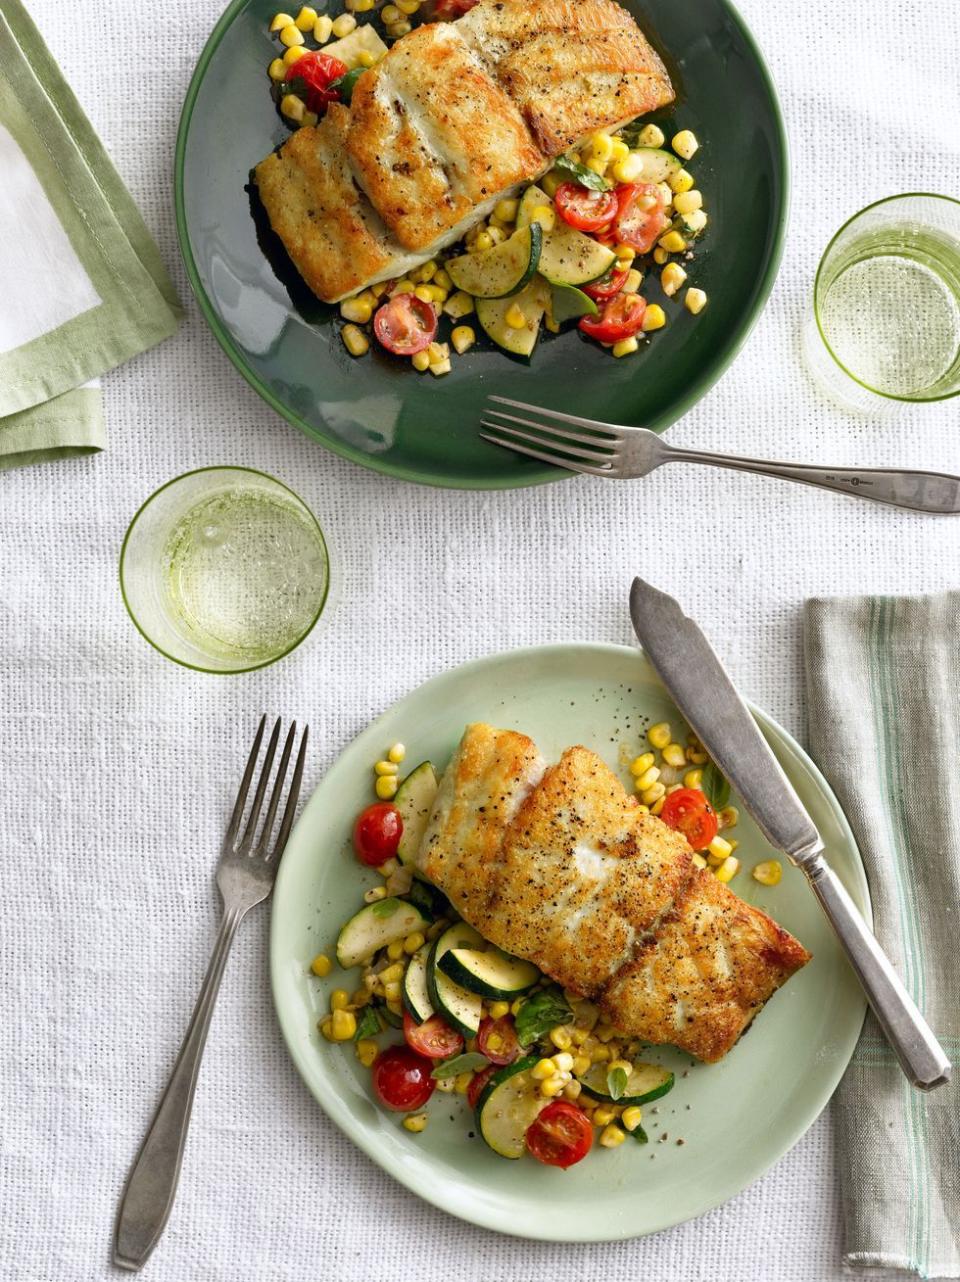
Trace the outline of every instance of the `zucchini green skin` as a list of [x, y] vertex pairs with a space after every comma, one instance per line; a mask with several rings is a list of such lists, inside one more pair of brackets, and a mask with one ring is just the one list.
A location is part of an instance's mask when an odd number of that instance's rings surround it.
[[[426, 971], [428, 994], [435, 1011], [467, 1038], [476, 1036], [482, 1015], [482, 998], [463, 989], [442, 972], [438, 964], [438, 957], [462, 941], [463, 946], [471, 947], [483, 943], [482, 937], [467, 924], [460, 922], [443, 932], [432, 944]], [[460, 937], [454, 941], [451, 937], [455, 935]]]
[[397, 850], [397, 856], [401, 863], [416, 870], [415, 860], [431, 813], [438, 788], [438, 779], [433, 765], [428, 760], [419, 765], [405, 777], [396, 794], [393, 803], [400, 812], [403, 823], [403, 830]]
[[410, 959], [404, 977], [402, 988], [402, 1003], [405, 1009], [418, 1024], [425, 1022], [436, 1013], [429, 995], [429, 986], [427, 978], [433, 946], [426, 942]]
[[[415, 931], [428, 929], [429, 922], [415, 905], [403, 899], [384, 899], [363, 908], [344, 924], [338, 937], [336, 949], [338, 963], [345, 969], [358, 965], [381, 948]], [[397, 906], [390, 915], [384, 915], [385, 907], [393, 903]]]
[[528, 1071], [539, 1061], [537, 1055], [522, 1058], [502, 1068], [490, 1078], [479, 1097], [475, 1112], [477, 1130], [489, 1147], [499, 1156], [513, 1160], [519, 1159], [526, 1150], [525, 1135], [527, 1127], [550, 1101], [546, 1099], [533, 1099], [529, 1120], [518, 1119], [523, 1127], [523, 1134], [510, 1133], [509, 1123], [496, 1113], [498, 1091], [515, 1076]]
[[[477, 318], [485, 333], [503, 350], [513, 355], [528, 358], [532, 355], [538, 340], [542, 320], [549, 302], [549, 285], [537, 274], [524, 291], [514, 297], [498, 300], [476, 299]], [[506, 315], [515, 304], [525, 316], [525, 326], [521, 329], [515, 329], [507, 324]]]
[[[475, 954], [481, 961], [476, 969], [472, 969], [456, 954], [468, 951], [455, 949], [447, 950], [439, 960], [439, 968], [456, 983], [468, 991], [492, 1000], [510, 1000], [529, 990], [540, 977], [540, 971], [531, 963], [516, 959], [507, 958], [496, 952]], [[494, 972], [502, 956], [503, 983], [499, 983], [477, 971], [483, 970], [483, 959], [489, 962], [488, 968]], [[515, 971], [512, 983], [506, 978], [509, 970]]]
[[516, 230], [513, 236], [490, 249], [472, 252], [450, 260], [446, 265], [446, 269], [455, 287], [478, 299], [499, 299], [512, 296], [524, 289], [537, 272], [544, 240], [543, 232], [538, 222]]
[[[664, 1096], [673, 1089], [675, 1082], [674, 1073], [661, 1070], [666, 1073], [664, 1080], [658, 1085], [645, 1090], [628, 1090], [615, 1101], [619, 1106], [640, 1105], [651, 1102]], [[606, 1085], [606, 1067], [601, 1064], [594, 1066], [578, 1079], [584, 1092], [591, 1097], [602, 1102], [611, 1102], [612, 1098]], [[654, 1066], [646, 1065], [642, 1066], [651, 1070]]]

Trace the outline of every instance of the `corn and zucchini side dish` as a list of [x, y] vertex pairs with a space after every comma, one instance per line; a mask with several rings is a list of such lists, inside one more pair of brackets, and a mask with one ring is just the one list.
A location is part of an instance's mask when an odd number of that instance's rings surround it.
[[[629, 765], [632, 793], [594, 753], [574, 747], [549, 766], [528, 737], [482, 724], [470, 725], [442, 779], [426, 761], [399, 779], [406, 748], [396, 743], [374, 767], [375, 802], [361, 811], [354, 826], [353, 847], [360, 862], [379, 871], [384, 881], [365, 891], [364, 906], [343, 925], [336, 943], [336, 965], [361, 972], [358, 988], [334, 987], [319, 1030], [328, 1041], [352, 1045], [359, 1062], [371, 1071], [374, 1095], [415, 1134], [427, 1126], [425, 1107], [435, 1091], [465, 1095], [481, 1137], [496, 1154], [513, 1160], [528, 1153], [544, 1164], [567, 1168], [592, 1150], [647, 1140], [642, 1108], [673, 1090], [675, 1076], [644, 1048], [669, 1043], [710, 1064], [727, 1054], [774, 991], [810, 958], [805, 949], [766, 914], [740, 900], [726, 885], [740, 870], [733, 831], [739, 818], [724, 781], [692, 735], [683, 747], [663, 722], [648, 730], [648, 745]], [[779, 882], [780, 865], [768, 859], [752, 873], [765, 886]], [[319, 979], [331, 977], [335, 962], [321, 953], [309, 965]]]
[[[406, 0], [377, 9], [372, 0], [352, 0], [336, 19], [305, 6], [297, 14], [277, 13], [269, 26], [279, 45], [268, 71], [280, 112], [295, 132], [256, 168], [253, 177], [271, 224], [303, 279], [322, 301], [340, 304], [343, 344], [355, 358], [368, 353], [372, 342], [439, 377], [484, 334], [504, 351], [529, 360], [543, 331], [571, 325], [621, 358], [634, 354], [648, 335], [666, 326], [671, 299], [695, 316], [708, 299], [690, 278], [694, 243], [708, 225], [702, 194], [687, 167], [700, 146], [692, 131], [681, 128], [671, 136], [642, 117], [673, 102], [675, 92], [662, 62], [628, 12], [614, 0]], [[648, 302], [640, 290], [654, 276], [663, 302]]]

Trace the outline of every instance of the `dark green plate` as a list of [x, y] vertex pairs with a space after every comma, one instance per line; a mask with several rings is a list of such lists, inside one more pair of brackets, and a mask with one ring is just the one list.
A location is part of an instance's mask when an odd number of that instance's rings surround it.
[[711, 301], [699, 318], [689, 315], [679, 302], [662, 299], [654, 272], [643, 289], [648, 300], [663, 303], [669, 322], [637, 356], [618, 361], [574, 331], [544, 336], [529, 365], [503, 354], [484, 338], [440, 380], [378, 351], [358, 361], [348, 356], [340, 340], [337, 310], [318, 304], [296, 275], [247, 190], [250, 170], [288, 134], [271, 101], [266, 69], [278, 46], [266, 29], [278, 0], [233, 0], [211, 34], [187, 93], [177, 140], [175, 186], [179, 237], [191, 284], [215, 335], [240, 372], [273, 408], [315, 440], [356, 463], [412, 481], [465, 488], [510, 488], [542, 483], [569, 475], [482, 442], [477, 433], [484, 398], [492, 392], [596, 418], [665, 429], [688, 410], [720, 376], [746, 337], [768, 294], [778, 265], [786, 213], [787, 171], [785, 135], [773, 85], [751, 36], [726, 0], [626, 0], [626, 5], [664, 56], [679, 94], [674, 108], [654, 116], [670, 138], [677, 128], [692, 127], [702, 146], [691, 165], [711, 218], [690, 270], [691, 281], [706, 290]]

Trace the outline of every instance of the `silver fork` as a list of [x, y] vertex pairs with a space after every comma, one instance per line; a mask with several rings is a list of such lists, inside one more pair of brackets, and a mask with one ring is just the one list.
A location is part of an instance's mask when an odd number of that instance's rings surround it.
[[[853, 495], [915, 511], [942, 514], [960, 514], [960, 477], [936, 472], [872, 468], [830, 468], [694, 451], [667, 445], [655, 432], [642, 428], [609, 424], [537, 407], [498, 396], [490, 396], [482, 419], [481, 437], [494, 444], [571, 471], [622, 480], [643, 477], [667, 462], [689, 462], [771, 476]], [[496, 407], [506, 406], [521, 413], [509, 413]]]
[[216, 879], [224, 904], [220, 930], [191, 1020], [169, 1080], [126, 1183], [116, 1225], [113, 1260], [118, 1267], [136, 1271], [143, 1266], [161, 1236], [174, 1201], [201, 1059], [223, 971], [236, 931], [249, 910], [270, 896], [280, 859], [289, 836], [297, 807], [309, 730], [304, 728], [290, 789], [276, 840], [270, 843], [297, 730], [295, 721], [287, 734], [262, 828], [256, 833], [280, 735], [281, 720], [276, 721], [267, 748], [247, 822], [241, 836], [241, 825], [266, 726], [266, 716], [261, 719], [222, 847]]

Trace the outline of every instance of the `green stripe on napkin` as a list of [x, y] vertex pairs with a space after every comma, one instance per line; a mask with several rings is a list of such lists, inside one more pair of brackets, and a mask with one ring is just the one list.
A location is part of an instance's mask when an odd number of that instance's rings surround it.
[[[808, 602], [805, 617], [805, 653], [811, 749], [837, 793], [854, 830], [869, 875], [877, 936], [950, 1057], [960, 1059], [960, 656], [960, 592], [933, 598], [870, 598]], [[956, 1080], [927, 1096], [913, 1089], [905, 1079], [873, 1016], [869, 1014], [860, 1043], [835, 1099], [845, 1226], [844, 1264], [852, 1270], [902, 1270], [934, 1278], [960, 1278], [960, 1086]]]
[[[6, 162], [9, 195], [6, 220], [7, 258], [0, 243], [0, 274], [6, 289], [31, 283], [44, 254], [65, 260], [63, 293], [75, 301], [49, 329], [35, 322], [21, 340], [17, 335], [17, 317], [8, 312], [4, 341], [0, 342], [0, 458], [3, 466], [103, 448], [103, 428], [99, 412], [90, 410], [96, 396], [70, 395], [54, 406], [54, 401], [172, 334], [182, 310], [147, 228], [88, 121], [19, 0], [4, 0], [0, 17], [0, 143]], [[30, 230], [40, 208], [49, 215], [53, 236], [36, 235], [36, 253], [22, 255], [22, 275], [12, 267], [12, 245], [29, 244]], [[15, 167], [21, 178], [18, 186], [10, 176]]]

